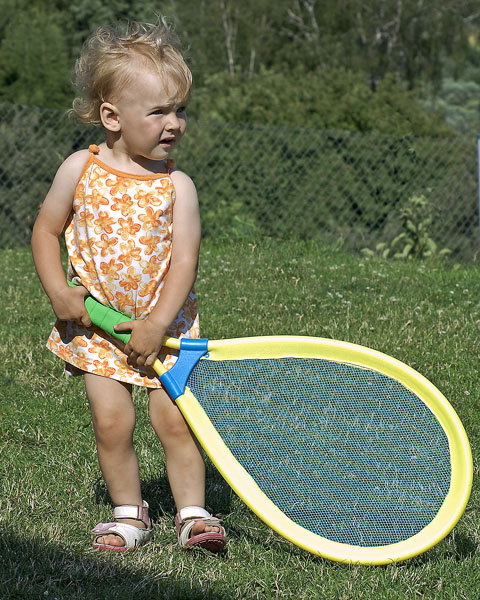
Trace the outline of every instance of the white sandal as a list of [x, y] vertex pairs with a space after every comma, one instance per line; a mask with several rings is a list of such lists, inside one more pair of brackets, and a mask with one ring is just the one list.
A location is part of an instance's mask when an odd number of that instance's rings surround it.
[[[115, 507], [113, 511], [113, 517], [114, 521], [109, 523], [99, 523], [90, 531], [93, 538], [93, 548], [101, 550], [108, 550], [122, 552], [135, 549], [147, 543], [152, 538], [152, 528], [149, 516], [149, 507], [147, 502], [143, 501], [143, 506], [123, 505]], [[124, 542], [124, 546], [116, 546], [99, 543], [97, 538], [111, 534], [119, 536]], [[145, 528], [139, 528], [135, 526], [116, 521], [123, 518], [135, 519], [144, 523]]]
[[[179, 544], [184, 548], [201, 547], [213, 553], [217, 553], [221, 551], [226, 544], [225, 530], [220, 524], [221, 520], [213, 516], [202, 507], [194, 506], [189, 506], [181, 509], [176, 515], [175, 520]], [[190, 537], [195, 522], [201, 520], [206, 525], [219, 528], [220, 532], [204, 532]]]

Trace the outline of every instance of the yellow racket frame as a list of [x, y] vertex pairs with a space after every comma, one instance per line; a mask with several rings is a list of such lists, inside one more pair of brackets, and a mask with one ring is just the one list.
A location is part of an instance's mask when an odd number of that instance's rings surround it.
[[[232, 339], [208, 342], [208, 355], [199, 360], [213, 360], [260, 359], [288, 357], [325, 359], [371, 369], [396, 380], [420, 398], [435, 416], [442, 427], [448, 439], [451, 465], [451, 484], [447, 495], [435, 518], [422, 530], [406, 540], [393, 544], [375, 547], [361, 547], [335, 542], [308, 531], [291, 520], [263, 493], [254, 480], [234, 457], [218, 433], [205, 412], [188, 387], [175, 401], [209, 458], [234, 491], [253, 512], [270, 527], [286, 539], [309, 552], [331, 560], [346, 563], [377, 565], [393, 563], [411, 558], [431, 548], [445, 537], [454, 527], [463, 513], [471, 492], [473, 472], [471, 450], [465, 430], [455, 411], [439, 390], [420, 374], [400, 361], [377, 351], [350, 343], [320, 338], [280, 336]], [[180, 339], [166, 338], [163, 345], [172, 348], [180, 349]], [[167, 371], [158, 359], [153, 367], [159, 376]]]

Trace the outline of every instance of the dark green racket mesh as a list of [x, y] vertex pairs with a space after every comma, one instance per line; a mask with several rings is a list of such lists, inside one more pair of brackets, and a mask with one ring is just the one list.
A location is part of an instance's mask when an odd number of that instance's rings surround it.
[[451, 473], [448, 439], [436, 417], [419, 398], [399, 382], [372, 370], [327, 360], [284, 358], [278, 359], [220, 361], [200, 360], [192, 372], [187, 384], [236, 459], [252, 477], [266, 496], [292, 520], [308, 530], [333, 541], [364, 547], [373, 547], [400, 542], [422, 530], [437, 514], [449, 490]]

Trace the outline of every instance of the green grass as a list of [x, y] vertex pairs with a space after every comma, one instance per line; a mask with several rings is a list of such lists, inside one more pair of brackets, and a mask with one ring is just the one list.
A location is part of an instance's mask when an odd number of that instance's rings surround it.
[[[36, 278], [28, 250], [7, 250], [0, 253], [2, 319], [0, 345], [0, 598], [97, 599], [116, 597], [142, 599], [264, 599], [275, 598], [343, 600], [377, 599], [479, 599], [480, 575], [478, 489], [476, 482], [465, 514], [450, 536], [420, 557], [388, 567], [344, 566], [307, 554], [270, 531], [230, 490], [212, 466], [208, 464], [207, 503], [224, 516], [229, 536], [227, 551], [218, 558], [201, 552], [185, 553], [177, 547], [173, 524], [174, 509], [165, 474], [162, 451], [148, 423], [144, 394], [135, 394], [138, 417], [136, 437], [145, 495], [151, 504], [156, 524], [154, 543], [125, 556], [91, 551], [88, 531], [97, 521], [109, 518], [111, 509], [96, 461], [90, 418], [81, 380], [64, 377], [61, 362], [44, 348], [54, 316]], [[444, 393], [456, 410], [470, 435], [476, 476], [479, 439], [480, 280], [477, 268], [413, 262], [405, 263], [370, 260], [314, 245], [287, 243], [234, 246], [203, 244], [197, 289], [200, 299], [202, 336], [213, 338], [278, 334], [298, 334], [335, 338], [365, 345], [390, 354], [416, 368]]]

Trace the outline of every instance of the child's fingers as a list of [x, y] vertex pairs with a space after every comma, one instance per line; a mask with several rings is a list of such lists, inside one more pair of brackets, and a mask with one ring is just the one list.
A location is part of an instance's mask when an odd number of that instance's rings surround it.
[[132, 330], [132, 326], [134, 322], [130, 320], [127, 320], [127, 321], [119, 323], [115, 325], [114, 326], [114, 330], [120, 332], [130, 331]]
[[92, 324], [92, 322], [88, 313], [89, 312], [85, 312], [85, 314], [81, 317], [80, 321], [82, 325], [86, 327], [90, 327]]
[[150, 354], [147, 358], [144, 364], [148, 367], [152, 367], [156, 360], [158, 356], [158, 352], [156, 352], [151, 354]]
[[50, 298], [54, 312], [60, 321], [71, 321], [75, 323], [79, 326], [90, 327], [92, 323], [84, 302], [84, 298], [88, 294], [88, 290], [82, 286], [70, 287], [66, 286]]
[[143, 353], [137, 351], [128, 343], [124, 348], [124, 353], [128, 356], [128, 360], [131, 364], [135, 364], [141, 366], [151, 367], [154, 363], [159, 353], [155, 351], [150, 353], [148, 351]]
[[129, 363], [135, 365], [148, 367], [152, 367], [158, 355], [158, 351], [151, 352], [147, 350], [142, 352], [135, 349], [129, 342], [123, 349], [124, 353], [127, 355]]
[[[77, 318], [78, 323], [86, 327], [90, 327], [92, 325], [92, 321], [86, 308], [83, 305], [83, 310], [82, 314], [78, 320]], [[89, 294], [88, 290], [80, 285], [74, 288], [69, 288], [76, 294], [82, 297], [82, 300]]]
[[125, 352], [127, 355], [127, 363], [134, 366], [142, 366], [141, 357], [142, 356], [135, 352]]
[[128, 356], [132, 356], [133, 358], [134, 352], [133, 348], [131, 345], [129, 341], [124, 347], [123, 352]]
[[130, 352], [128, 356], [131, 363], [139, 366], [152, 367], [159, 353], [155, 352], [145, 357], [144, 355], [133, 352]]
[[151, 367], [154, 363], [160, 351], [161, 347], [158, 340], [158, 333], [154, 331], [147, 320], [134, 320], [120, 323], [114, 326], [114, 330], [119, 333], [131, 331], [132, 335], [122, 350], [128, 356], [128, 363], [134, 365]]

